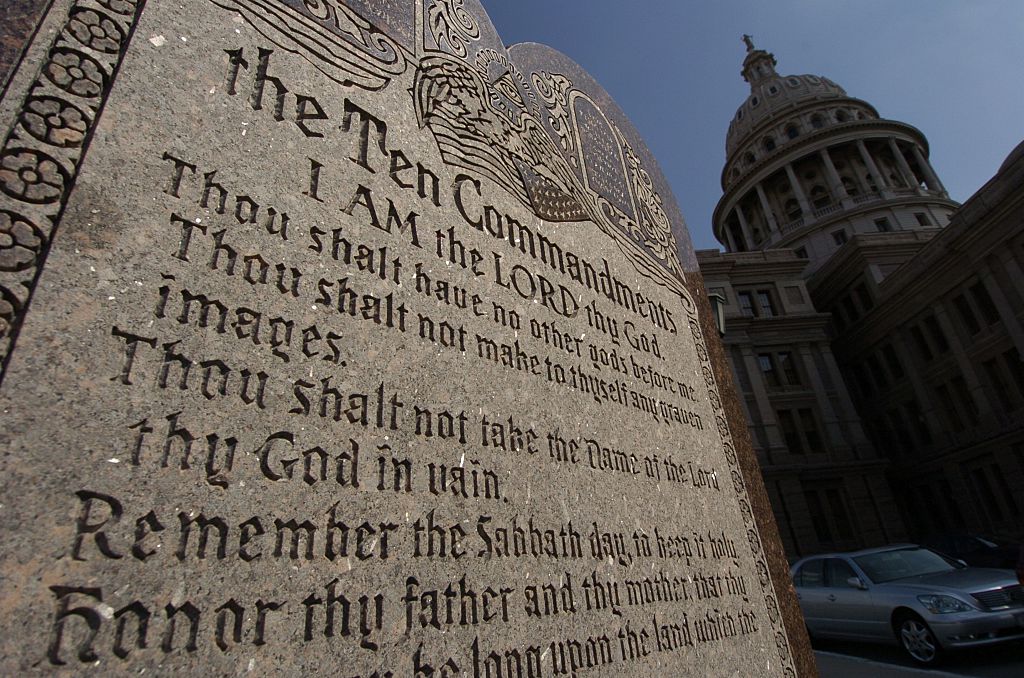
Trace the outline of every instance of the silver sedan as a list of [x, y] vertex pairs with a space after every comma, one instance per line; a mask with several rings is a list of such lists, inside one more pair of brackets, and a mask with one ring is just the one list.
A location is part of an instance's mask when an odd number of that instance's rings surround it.
[[894, 643], [901, 645], [916, 662], [927, 665], [937, 663], [945, 650], [985, 645], [1024, 638], [1024, 588], [1011, 570], [971, 568], [928, 549], [914, 545], [898, 545], [852, 552], [818, 555], [802, 559], [793, 565], [791, 573], [810, 636]]

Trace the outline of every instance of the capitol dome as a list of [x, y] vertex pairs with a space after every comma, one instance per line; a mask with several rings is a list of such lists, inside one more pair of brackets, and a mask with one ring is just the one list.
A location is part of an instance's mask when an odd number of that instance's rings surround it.
[[806, 272], [812, 272], [855, 235], [904, 230], [936, 229], [946, 224], [955, 205], [928, 161], [928, 142], [919, 130], [902, 122], [882, 119], [871, 104], [850, 96], [831, 79], [815, 75], [779, 75], [774, 54], [754, 47], [750, 36], [743, 36], [747, 48], [741, 72], [751, 91], [731, 122], [726, 140], [727, 157], [721, 175], [723, 193], [712, 220], [716, 236], [729, 252], [793, 248], [797, 256], [808, 261]]

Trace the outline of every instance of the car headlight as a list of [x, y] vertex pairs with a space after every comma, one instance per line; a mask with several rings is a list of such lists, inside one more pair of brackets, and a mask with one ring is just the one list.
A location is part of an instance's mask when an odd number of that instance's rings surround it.
[[944, 614], [971, 611], [973, 608], [965, 602], [950, 595], [932, 594], [918, 596], [917, 598], [928, 611], [934, 614]]

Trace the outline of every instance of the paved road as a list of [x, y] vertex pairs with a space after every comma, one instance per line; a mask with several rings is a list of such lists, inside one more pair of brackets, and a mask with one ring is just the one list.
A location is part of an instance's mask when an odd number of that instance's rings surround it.
[[948, 655], [946, 661], [935, 670], [920, 670], [898, 647], [833, 641], [815, 641], [814, 646], [818, 659], [822, 678], [844, 678], [858, 676], [881, 675], [905, 676], [909, 678], [940, 678], [944, 676], [967, 676], [975, 678], [1024, 678], [1024, 641], [992, 647], [963, 651]]

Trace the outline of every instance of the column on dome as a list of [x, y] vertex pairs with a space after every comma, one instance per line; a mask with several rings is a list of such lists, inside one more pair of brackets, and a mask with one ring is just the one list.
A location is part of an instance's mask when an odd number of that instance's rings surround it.
[[873, 179], [876, 186], [876, 190], [880, 192], [888, 187], [888, 183], [869, 152], [863, 140], [857, 139], [856, 145], [863, 161]]
[[765, 220], [770, 230], [778, 232], [779, 228], [773, 212], [763, 188], [759, 181], [755, 186], [756, 194], [757, 192], [760, 207]]
[[917, 144], [913, 144], [911, 148], [913, 155], [918, 166], [923, 173], [927, 185], [930, 190], [945, 193], [945, 188], [941, 182], [928, 161], [924, 156]]
[[738, 251], [731, 231], [727, 223], [723, 223], [721, 229], [729, 252], [733, 253]]
[[919, 188], [919, 181], [907, 162], [894, 137], [888, 137], [887, 140], [890, 149], [897, 163], [899, 170], [910, 188], [915, 189]]
[[849, 196], [844, 187], [827, 148], [820, 149], [820, 155], [824, 164], [832, 193], [841, 202], [845, 202], [849, 201]]
[[803, 189], [790, 163], [787, 163], [784, 168], [788, 179], [801, 209], [804, 219], [810, 219], [812, 215], [812, 211]]
[[[746, 221], [746, 216], [743, 212], [743, 208], [739, 205], [739, 201], [737, 199], [735, 208], [733, 208], [736, 212], [736, 218], [739, 219], [739, 227], [743, 229], [744, 234], [749, 235], [752, 246], [757, 247], [759, 242], [757, 238], [754, 238], [754, 232], [751, 228], [750, 222]], [[768, 239], [768, 234], [761, 234], [761, 241], [764, 241]]]

